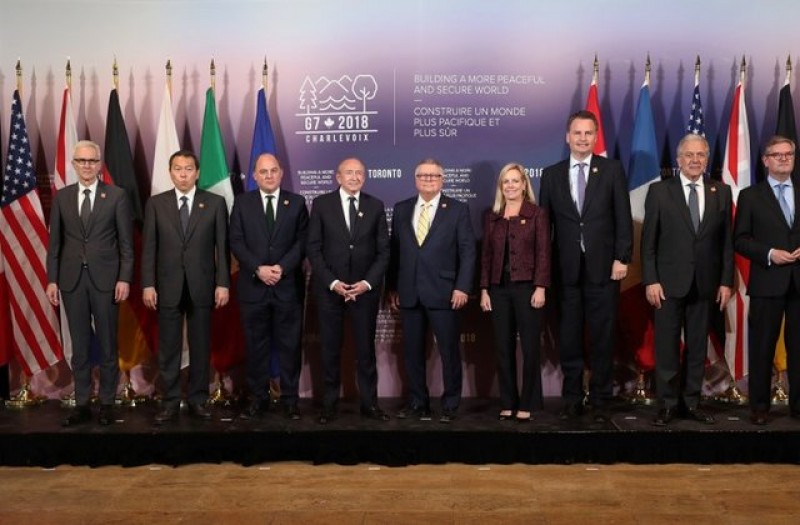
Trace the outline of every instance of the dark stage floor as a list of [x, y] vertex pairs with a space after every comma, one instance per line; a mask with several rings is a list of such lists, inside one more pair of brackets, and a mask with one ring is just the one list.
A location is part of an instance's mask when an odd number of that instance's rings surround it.
[[[214, 407], [214, 421], [202, 422], [182, 413], [179, 421], [159, 427], [151, 424], [158, 405], [152, 404], [117, 408], [118, 423], [104, 428], [94, 422], [73, 428], [62, 429], [60, 422], [69, 411], [55, 400], [27, 409], [0, 409], [0, 466], [107, 465], [131, 466], [154, 463], [173, 465], [202, 462], [234, 462], [247, 465], [274, 461], [301, 461], [348, 464], [367, 462], [388, 465], [458, 462], [474, 464], [491, 463], [676, 463], [800, 463], [800, 421], [790, 418], [786, 406], [775, 406], [769, 426], [757, 427], [748, 422], [748, 407], [707, 403], [703, 406], [718, 420], [714, 426], [678, 419], [665, 428], [651, 426], [655, 408], [619, 403], [613, 406], [608, 423], [596, 423], [587, 415], [563, 422], [556, 415], [562, 401], [548, 398], [544, 411], [537, 413], [531, 423], [501, 422], [496, 419], [499, 405], [496, 400], [465, 399], [455, 423], [441, 424], [435, 414], [433, 421], [399, 420], [376, 422], [361, 418], [356, 403], [342, 403], [339, 418], [325, 426], [316, 423], [317, 410], [309, 399], [301, 401], [301, 421], [286, 421], [278, 410], [258, 421], [237, 420], [235, 409]], [[402, 405], [399, 399], [382, 399], [381, 406], [392, 414]]]

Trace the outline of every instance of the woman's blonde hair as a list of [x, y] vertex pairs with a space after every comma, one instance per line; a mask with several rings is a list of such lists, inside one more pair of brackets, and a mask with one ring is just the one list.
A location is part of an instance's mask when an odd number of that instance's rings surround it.
[[514, 170], [518, 171], [522, 178], [524, 184], [523, 195], [523, 199], [535, 204], [535, 198], [531, 182], [522, 165], [518, 163], [508, 163], [500, 171], [497, 181], [495, 199], [492, 210], [496, 213], [502, 213], [506, 204], [502, 189], [502, 182], [505, 175]]

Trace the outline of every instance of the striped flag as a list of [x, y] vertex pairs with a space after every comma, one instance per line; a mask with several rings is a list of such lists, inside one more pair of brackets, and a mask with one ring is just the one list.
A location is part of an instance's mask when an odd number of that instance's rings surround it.
[[607, 150], [605, 142], [598, 93], [598, 68], [595, 67], [592, 80], [587, 98], [586, 109], [595, 115], [598, 124], [597, 133], [597, 139], [593, 150], [593, 154], [605, 157], [607, 157]]
[[[743, 63], [739, 82], [734, 91], [722, 169], [722, 180], [731, 187], [734, 204], [734, 215], [740, 191], [751, 185], [751, 163], [749, 127], [745, 102], [744, 76], [745, 71]], [[735, 280], [732, 300], [727, 304], [726, 313], [731, 332], [726, 337], [725, 352], [727, 363], [732, 368], [733, 378], [737, 381], [748, 374], [747, 360], [748, 338], [747, 315], [749, 304], [749, 299], [746, 293], [746, 284], [749, 280], [749, 261], [736, 253], [735, 260]]]
[[689, 115], [686, 129], [687, 133], [695, 134], [704, 137], [706, 136], [705, 123], [699, 85], [700, 79], [699, 70], [696, 70], [694, 87]]
[[44, 292], [47, 283], [45, 260], [49, 238], [38, 193], [35, 171], [19, 92], [15, 90], [12, 103], [8, 153], [4, 170], [2, 198], [0, 202], [0, 240], [6, 280], [8, 286], [13, 338], [12, 351], [26, 375], [30, 376], [54, 364], [63, 358], [62, 349], [59, 339], [57, 317]]

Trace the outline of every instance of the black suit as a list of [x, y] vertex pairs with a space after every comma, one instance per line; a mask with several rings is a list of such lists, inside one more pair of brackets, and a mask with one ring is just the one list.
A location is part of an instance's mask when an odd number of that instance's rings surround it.
[[176, 190], [170, 190], [151, 197], [147, 202], [143, 232], [142, 288], [154, 287], [157, 291], [159, 328], [159, 368], [164, 387], [164, 402], [167, 407], [177, 407], [180, 400], [180, 386], [179, 381], [184, 315], [187, 321], [190, 365], [188, 396], [189, 403], [202, 404], [207, 400], [208, 394], [210, 359], [209, 349], [211, 313], [215, 300], [215, 287], [230, 287], [227, 208], [224, 198], [197, 188], [193, 201], [186, 234], [182, 232]]
[[[340, 388], [340, 365], [344, 314], [349, 311], [352, 318], [356, 350], [358, 385], [362, 408], [369, 409], [377, 404], [377, 376], [375, 352], [375, 331], [382, 285], [389, 259], [389, 239], [385, 211], [383, 202], [361, 191], [354, 224], [348, 229], [343, 210], [340, 190], [316, 197], [312, 206], [308, 239], [308, 258], [312, 266], [314, 288], [318, 302], [322, 359], [325, 381], [323, 404], [325, 410], [335, 410], [338, 401]], [[336, 279], [347, 284], [355, 284], [363, 280], [368, 282], [372, 289], [357, 297], [355, 301], [345, 302], [344, 298], [329, 288]]]
[[[251, 393], [256, 401], [264, 402], [269, 400], [268, 384], [270, 377], [270, 350], [275, 347], [279, 358], [282, 401], [289, 406], [297, 403], [301, 360], [302, 308], [304, 293], [304, 276], [302, 269], [308, 226], [308, 214], [304, 197], [281, 189], [277, 201], [273, 204], [275, 215], [271, 233], [268, 229], [262, 192], [258, 189], [236, 196], [230, 220], [230, 249], [240, 264], [238, 290], [247, 354], [247, 377]], [[258, 266], [278, 264], [281, 268], [281, 280], [269, 287], [256, 274]]]
[[[705, 207], [697, 233], [694, 229], [681, 178], [677, 177], [654, 183], [649, 187], [645, 205], [645, 215], [642, 233], [642, 280], [644, 285], [661, 283], [666, 299], [661, 301], [661, 308], [655, 310], [655, 367], [657, 395], [662, 408], [675, 409], [682, 403], [689, 409], [696, 409], [699, 402], [707, 350], [708, 319], [711, 306], [715, 300], [720, 286], [731, 287], [733, 282], [732, 204], [730, 186], [710, 180], [703, 184]], [[681, 328], [685, 331], [684, 364], [681, 368]]]
[[742, 191], [739, 195], [734, 235], [736, 251], [750, 260], [750, 275], [748, 285], [750, 300], [749, 318], [750, 342], [748, 355], [749, 363], [749, 393], [751, 408], [766, 411], [770, 408], [770, 391], [773, 359], [782, 319], [785, 314], [785, 330], [784, 335], [787, 354], [787, 373], [790, 386], [790, 409], [794, 412], [800, 411], [800, 263], [778, 265], [768, 262], [770, 249], [779, 249], [791, 252], [800, 247], [800, 224], [797, 219], [797, 207], [800, 202], [797, 185], [793, 185], [795, 210], [793, 225], [788, 226], [770, 183], [766, 180]]
[[562, 372], [564, 376], [562, 394], [567, 403], [579, 404], [583, 397], [582, 381], [584, 366], [583, 344], [584, 338], [584, 323], [588, 324], [591, 340], [590, 362], [592, 372], [589, 395], [591, 404], [601, 405], [612, 396], [613, 354], [615, 343], [615, 328], [619, 297], [619, 282], [611, 279], [612, 265], [615, 259], [627, 265], [631, 260], [632, 242], [632, 223], [629, 197], [623, 168], [619, 162], [594, 155], [588, 167], [586, 191], [582, 209], [579, 213], [570, 191], [570, 160], [565, 160], [544, 169], [540, 189], [540, 206], [549, 210], [555, 243], [553, 271], [559, 289], [561, 313], [560, 324], [560, 355]]
[[75, 401], [78, 406], [88, 405], [91, 387], [91, 367], [89, 353], [92, 319], [101, 350], [100, 375], [100, 402], [106, 406], [114, 403], [119, 372], [118, 366], [117, 337], [118, 305], [114, 302], [115, 288], [117, 281], [132, 281], [134, 261], [132, 236], [133, 220], [126, 194], [123, 189], [98, 182], [97, 189], [87, 228], [83, 226], [79, 213], [79, 191], [85, 188], [77, 183], [68, 186], [57, 192], [51, 207], [50, 235], [47, 259], [48, 282], [57, 284], [61, 291], [68, 320], [73, 349], [71, 363], [75, 384]]
[[426, 348], [425, 341], [428, 324], [431, 325], [442, 360], [443, 383], [442, 408], [446, 411], [455, 411], [460, 403], [462, 384], [462, 366], [459, 341], [460, 333], [460, 312], [452, 309], [451, 299], [454, 289], [470, 294], [474, 283], [476, 256], [476, 245], [467, 204], [442, 195], [428, 233], [422, 245], [418, 245], [413, 224], [414, 209], [419, 198], [415, 197], [396, 203], [392, 217], [391, 254], [387, 286], [398, 294], [402, 318], [404, 352], [409, 385], [410, 407], [429, 409], [429, 393], [426, 382]]

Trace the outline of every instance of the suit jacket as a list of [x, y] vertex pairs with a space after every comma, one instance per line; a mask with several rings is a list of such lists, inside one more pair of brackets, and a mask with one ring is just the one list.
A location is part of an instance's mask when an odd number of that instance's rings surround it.
[[550, 287], [550, 227], [547, 211], [525, 200], [517, 217], [505, 220], [502, 213], [495, 213], [491, 210], [485, 214], [482, 246], [480, 288], [487, 288], [500, 283], [503, 271], [506, 240], [508, 237], [508, 245], [510, 277], [512, 281], [532, 281], [535, 286]]
[[800, 288], [800, 264], [796, 262], [792, 264], [782, 265], [768, 264], [768, 251], [774, 248], [792, 251], [800, 246], [800, 224], [797, 217], [797, 207], [800, 203], [797, 184], [793, 185], [795, 193], [795, 218], [792, 227], [788, 226], [769, 182], [765, 180], [742, 191], [739, 195], [734, 234], [736, 251], [751, 261], [748, 294], [754, 296], [772, 297], [787, 294], [793, 276], [795, 286]]
[[347, 283], [354, 283], [365, 279], [375, 291], [379, 291], [384, 279], [389, 260], [389, 239], [384, 205], [382, 201], [361, 191], [358, 212], [352, 234], [348, 230], [341, 203], [339, 189], [335, 191], [319, 196], [313, 202], [310, 220], [307, 251], [317, 289], [321, 291], [328, 290], [331, 283], [337, 279]]
[[104, 292], [113, 291], [117, 281], [131, 282], [133, 276], [134, 260], [132, 235], [133, 221], [127, 196], [124, 189], [99, 182], [88, 226], [85, 231], [79, 214], [78, 199], [79, 183], [72, 184], [57, 192], [51, 207], [50, 234], [47, 262], [48, 282], [55, 282], [63, 292], [70, 292], [77, 286], [84, 261], [91, 281], [97, 289]]
[[730, 186], [713, 180], [704, 181], [705, 210], [698, 230], [695, 234], [680, 178], [676, 177], [654, 183], [649, 187], [645, 205], [645, 213], [641, 245], [643, 281], [645, 285], [660, 283], [667, 297], [684, 297], [689, 293], [692, 283], [696, 282], [698, 294], [701, 298], [714, 299], [720, 285], [732, 286], [734, 265], [732, 233], [732, 203]]
[[[235, 199], [230, 221], [230, 241], [231, 251], [240, 264], [240, 273], [238, 281], [238, 298], [244, 302], [258, 302], [266, 299], [271, 291], [278, 300], [290, 302], [299, 301], [302, 296], [304, 282], [302, 268], [308, 229], [308, 213], [304, 197], [281, 188], [279, 196], [279, 202], [275, 203], [275, 222], [271, 235], [267, 229], [265, 211], [260, 190], [256, 190], [238, 195]], [[284, 276], [273, 286], [267, 286], [255, 274], [258, 266], [280, 264]]]
[[417, 196], [395, 204], [392, 218], [391, 253], [387, 282], [390, 290], [398, 292], [401, 308], [412, 308], [420, 304], [433, 309], [450, 309], [451, 293], [456, 289], [469, 294], [472, 290], [475, 274], [476, 246], [467, 204], [442, 195], [430, 229], [422, 245], [418, 245], [412, 221]]
[[589, 168], [583, 210], [579, 213], [570, 194], [568, 159], [545, 168], [542, 175], [539, 205], [549, 210], [561, 279], [563, 283], [568, 285], [577, 283], [580, 276], [581, 246], [581, 235], [584, 241], [586, 278], [590, 283], [599, 284], [610, 280], [613, 260], [630, 263], [632, 250], [632, 222], [629, 196], [623, 168], [618, 161], [592, 155]]
[[193, 201], [186, 236], [182, 233], [175, 189], [151, 197], [146, 205], [143, 233], [142, 274], [142, 288], [155, 287], [158, 293], [159, 305], [177, 306], [180, 302], [185, 280], [192, 301], [196, 306], [211, 307], [214, 303], [214, 291], [217, 286], [230, 287], [230, 274], [227, 207], [224, 198], [198, 188]]

